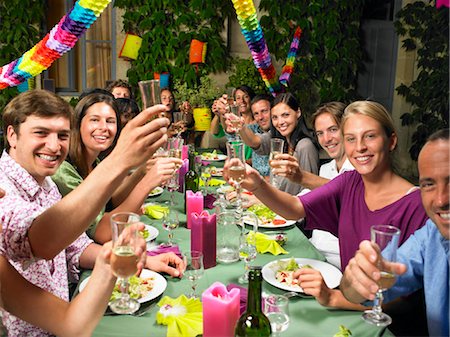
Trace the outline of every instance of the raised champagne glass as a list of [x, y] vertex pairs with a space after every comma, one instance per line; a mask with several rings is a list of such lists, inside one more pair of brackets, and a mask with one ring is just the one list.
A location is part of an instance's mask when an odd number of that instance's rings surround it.
[[271, 167], [270, 176], [270, 182], [274, 187], [278, 188], [280, 187], [279, 178], [279, 177], [274, 174], [272, 170], [276, 167], [272, 164], [275, 157], [276, 156], [283, 153], [284, 144], [284, 140], [276, 138], [272, 138], [270, 142], [270, 146], [269, 163]]
[[112, 245], [111, 268], [114, 275], [118, 277], [118, 281], [120, 286], [121, 297], [116, 300], [112, 301], [109, 305], [113, 312], [119, 314], [131, 314], [135, 312], [139, 309], [140, 305], [137, 300], [130, 298], [128, 291], [128, 279], [137, 272], [137, 265], [138, 259], [135, 253], [139, 239], [138, 231], [129, 228], [140, 220], [137, 214], [129, 212], [113, 213], [111, 217], [112, 241]]
[[379, 281], [379, 288], [376, 294], [373, 307], [371, 310], [365, 311], [362, 317], [367, 322], [379, 326], [386, 326], [392, 323], [391, 317], [382, 311], [383, 292], [392, 287], [395, 283], [396, 279], [396, 275], [390, 270], [389, 266], [391, 262], [396, 262], [396, 254], [401, 231], [396, 227], [388, 225], [375, 225], [371, 227], [371, 241], [379, 252], [378, 262], [377, 260], [378, 267], [381, 273], [381, 277]]
[[[181, 159], [182, 157], [182, 148], [185, 141], [181, 138], [176, 137], [172, 138], [169, 138], [167, 143], [168, 155], [169, 157]], [[179, 187], [179, 171], [180, 166], [176, 165], [175, 171], [173, 175], [169, 180], [166, 185], [168, 190], [171, 194], [171, 206], [174, 206], [174, 193]]]
[[241, 188], [240, 184], [245, 178], [246, 172], [245, 161], [244, 144], [239, 141], [232, 141], [227, 143], [227, 160], [229, 163], [229, 171], [230, 181], [234, 186], [236, 190], [237, 197], [236, 198], [236, 215], [237, 223], [242, 224], [242, 205]]

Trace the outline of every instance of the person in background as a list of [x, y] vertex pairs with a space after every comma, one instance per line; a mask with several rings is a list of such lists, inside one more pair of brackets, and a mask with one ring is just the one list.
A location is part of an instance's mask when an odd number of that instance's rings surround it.
[[105, 89], [110, 92], [111, 92], [114, 97], [117, 98], [133, 98], [133, 94], [131, 85], [126, 81], [121, 79], [119, 79], [111, 82]]
[[[275, 174], [285, 177], [295, 182], [299, 183], [307, 188], [301, 191], [300, 195], [307, 193], [312, 189], [316, 188], [323, 185], [340, 174], [354, 169], [347, 157], [344, 150], [343, 141], [340, 128], [342, 116], [344, 112], [345, 106], [342, 102], [331, 102], [321, 105], [312, 116], [312, 122], [320, 145], [327, 153], [332, 160], [320, 166], [319, 176], [304, 170], [300, 167], [296, 158], [287, 154], [280, 154], [273, 162]], [[325, 256], [328, 262], [341, 269], [339, 249], [339, 243], [337, 237], [326, 231], [315, 229], [312, 233], [310, 240], [313, 245]], [[307, 270], [306, 269], [301, 271], [305, 274], [315, 273], [313, 269]], [[317, 277], [321, 277], [319, 272]]]
[[[106, 243], [97, 257], [93, 271], [84, 291], [77, 296], [73, 301], [69, 303], [29, 282], [19, 274], [3, 255], [3, 250], [0, 245], [0, 307], [14, 315], [46, 331], [59, 336], [90, 336], [97, 324], [103, 316], [107, 306], [117, 278], [112, 274], [109, 263], [111, 253], [111, 243]], [[137, 257], [142, 257], [146, 251], [146, 245], [145, 240], [141, 239], [140, 245], [136, 253]], [[4, 197], [4, 191], [0, 188], [0, 198]], [[139, 261], [138, 270], [142, 269], [143, 264]], [[140, 224], [136, 229], [142, 229], [144, 225]]]
[[[229, 108], [227, 100], [228, 98], [226, 94], [213, 102], [212, 110], [215, 115], [212, 120], [210, 129], [212, 134], [217, 138], [225, 136], [229, 139], [231, 135], [225, 132], [225, 113], [229, 112]], [[255, 95], [253, 89], [245, 85], [240, 85], [234, 92], [234, 100], [238, 107], [240, 113], [243, 119], [243, 123], [247, 125], [251, 124], [255, 124], [251, 108], [251, 102]], [[252, 154], [252, 150], [249, 146], [245, 146], [245, 158], [248, 163], [251, 163]]]
[[[340, 255], [342, 268], [346, 267], [350, 259], [356, 252], [359, 242], [370, 237], [370, 227], [374, 224], [390, 224], [401, 229], [402, 233], [400, 240], [402, 244], [416, 230], [425, 224], [427, 217], [421, 204], [419, 191], [410, 183], [395, 173], [392, 168], [390, 155], [397, 145], [397, 137], [391, 116], [381, 104], [368, 101], [357, 101], [346, 107], [341, 126], [345, 152], [356, 171], [344, 172], [326, 184], [313, 190], [303, 196], [294, 196], [275, 188], [265, 181], [254, 169], [247, 167], [246, 178], [242, 181], [241, 186], [251, 192], [262, 202], [275, 212], [287, 219], [295, 220], [306, 217], [306, 229], [322, 229], [330, 232], [339, 238]], [[330, 289], [322, 282], [320, 291], [314, 294], [319, 303], [325, 306], [336, 307], [347, 307], [351, 305], [338, 289]], [[228, 172], [231, 162], [227, 162], [224, 168], [224, 178], [229, 179]], [[318, 289], [316, 285], [305, 284], [305, 288]], [[297, 271], [294, 277], [298, 277], [301, 271]], [[308, 280], [303, 279], [303, 285]]]
[[[169, 110], [159, 115], [161, 117], [166, 117], [170, 120], [171, 124], [168, 130], [169, 137], [172, 137], [178, 134], [177, 130], [175, 128], [174, 119], [173, 115], [176, 110], [176, 104], [175, 99], [170, 88], [161, 88], [161, 103], [167, 106]], [[193, 118], [192, 109], [189, 102], [185, 101], [178, 107], [180, 112], [185, 115], [185, 121], [176, 121], [177, 126], [181, 126], [182, 130], [181, 135], [186, 141], [188, 137], [187, 129], [193, 127], [194, 122]]]
[[[10, 101], [3, 111], [3, 124], [6, 147], [0, 159], [0, 184], [7, 194], [0, 200], [0, 216], [2, 223], [1, 247], [2, 254], [25, 279], [65, 301], [69, 299], [69, 281], [77, 282], [80, 268], [93, 269], [95, 260], [102, 248], [93, 242], [83, 233], [95, 218], [130, 170], [145, 163], [167, 139], [168, 119], [157, 119], [147, 122], [155, 115], [166, 107], [159, 105], [145, 110], [125, 126], [113, 152], [98, 165], [78, 188], [62, 199], [56, 185], [50, 178], [66, 158], [69, 146], [72, 109], [68, 103], [56, 95], [44, 90], [32, 90], [22, 93]], [[174, 254], [163, 254], [146, 259], [145, 268], [166, 272], [174, 276], [180, 276], [183, 269], [183, 261]], [[3, 322], [8, 331], [8, 336], [48, 336], [46, 332], [4, 311]]]
[[140, 110], [135, 100], [130, 98], [117, 98], [115, 101], [120, 114], [121, 128], [122, 128], [132, 119], [137, 116], [140, 112]]
[[[78, 187], [94, 169], [99, 162], [98, 155], [109, 148], [117, 137], [120, 126], [120, 117], [115, 100], [106, 95], [98, 94], [92, 94], [80, 101], [75, 108], [75, 124], [72, 129], [70, 140], [69, 153], [66, 161], [64, 161], [52, 177], [63, 197]], [[125, 211], [138, 213], [149, 192], [171, 178], [177, 164], [182, 165], [182, 160], [168, 157], [157, 159], [148, 172], [144, 165], [125, 180], [121, 189], [125, 189], [126, 193], [122, 192], [120, 197], [114, 192], [111, 199], [113, 208], [110, 212], [105, 212], [105, 207], [100, 211], [95, 220], [89, 227], [86, 233], [96, 242], [103, 244], [111, 239], [110, 217], [112, 213]]]
[[[251, 109], [254, 119], [256, 123], [248, 124], [248, 128], [256, 134], [262, 134], [269, 131], [271, 126], [270, 117], [270, 110], [272, 98], [270, 95], [256, 95], [251, 102]], [[269, 155], [261, 155], [252, 150], [252, 166], [264, 177], [268, 177], [270, 173], [269, 159]]]
[[[418, 156], [419, 181], [422, 202], [429, 219], [424, 227], [416, 231], [397, 251], [397, 263], [391, 263], [384, 266], [399, 276], [392, 287], [383, 292], [384, 301], [388, 302], [401, 296], [408, 295], [419, 289], [424, 289], [429, 336], [449, 336], [450, 314], [449, 306], [450, 290], [449, 278], [450, 212], [449, 190], [450, 174], [450, 146], [449, 129], [445, 129], [432, 134]], [[374, 300], [375, 294], [379, 288], [380, 271], [379, 267], [380, 253], [370, 241], [364, 241], [359, 244], [359, 249], [346, 267], [340, 286], [345, 298], [355, 303], [360, 303], [367, 299]]]
[[[271, 138], [279, 138], [285, 141], [284, 147], [284, 152], [294, 156], [299, 162], [301, 167], [305, 170], [317, 174], [319, 165], [319, 156], [314, 137], [307, 127], [302, 117], [301, 110], [295, 97], [290, 93], [284, 93], [277, 96], [274, 101], [271, 110], [271, 119], [272, 125], [269, 133], [256, 134], [251, 131], [244, 121], [239, 133], [244, 143], [251, 147], [257, 153], [263, 155], [269, 155], [270, 151]], [[280, 181], [279, 189], [294, 195], [298, 194], [304, 187], [283, 177]], [[228, 127], [232, 127], [230, 119], [236, 117], [228, 113], [226, 122]]]

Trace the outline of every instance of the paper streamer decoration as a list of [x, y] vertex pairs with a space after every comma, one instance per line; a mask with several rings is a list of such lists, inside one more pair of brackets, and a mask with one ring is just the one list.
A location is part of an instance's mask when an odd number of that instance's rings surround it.
[[241, 27], [241, 31], [244, 36], [252, 55], [253, 61], [265, 84], [269, 91], [274, 95], [279, 92], [281, 88], [277, 78], [275, 69], [272, 63], [271, 57], [260, 25], [256, 14], [256, 10], [252, 0], [232, 0], [237, 16], [238, 21]]
[[289, 50], [285, 65], [284, 66], [282, 70], [282, 72], [279, 78], [279, 82], [286, 87], [288, 86], [292, 72], [293, 72], [295, 60], [298, 50], [299, 46], [299, 42], [301, 35], [302, 31], [300, 27], [297, 27], [296, 31], [295, 31], [293, 40], [290, 46], [290, 50]]
[[78, 0], [67, 14], [63, 17], [41, 41], [32, 48], [26, 52], [19, 58], [0, 68], [0, 89], [16, 86], [30, 78], [34, 77], [46, 69], [57, 59], [72, 48], [78, 40], [99, 16], [112, 0]]

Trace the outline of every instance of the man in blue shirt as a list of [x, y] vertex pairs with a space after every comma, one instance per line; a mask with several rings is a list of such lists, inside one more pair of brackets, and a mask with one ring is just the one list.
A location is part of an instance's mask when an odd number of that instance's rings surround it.
[[[424, 227], [418, 230], [397, 250], [397, 263], [390, 264], [391, 270], [399, 276], [395, 285], [384, 293], [384, 300], [388, 302], [400, 296], [409, 294], [419, 289], [424, 288], [429, 336], [449, 336], [449, 303], [450, 289], [449, 272], [450, 256], [449, 252], [450, 222], [449, 190], [450, 178], [450, 149], [449, 128], [437, 132], [431, 136], [421, 151], [418, 159], [419, 179], [422, 201], [427, 214], [430, 218]], [[359, 303], [366, 299], [373, 300], [376, 292], [379, 288], [377, 282], [380, 278], [380, 271], [377, 266], [376, 262], [380, 257], [369, 241], [363, 241], [354, 258], [349, 262], [341, 282], [341, 289], [348, 300]]]

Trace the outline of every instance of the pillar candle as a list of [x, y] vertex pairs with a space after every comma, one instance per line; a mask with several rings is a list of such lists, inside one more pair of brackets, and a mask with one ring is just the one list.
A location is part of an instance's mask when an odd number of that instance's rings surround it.
[[228, 291], [224, 285], [219, 282], [215, 282], [207, 289], [202, 293], [203, 315], [203, 337], [230, 337], [234, 336], [234, 331], [235, 325], [240, 315], [239, 309], [240, 301], [240, 293], [239, 289], [235, 288]]
[[199, 251], [203, 253], [203, 258], [204, 268], [207, 269], [216, 266], [216, 214], [209, 215], [208, 211], [203, 211], [199, 214], [194, 212], [191, 216], [192, 221], [191, 224], [191, 251]]
[[196, 211], [199, 215], [201, 213], [204, 207], [203, 196], [201, 192], [201, 191], [195, 193], [190, 190], [189, 190], [187, 191], [186, 192], [186, 210], [187, 228], [190, 229], [191, 227], [191, 214]]
[[184, 185], [185, 175], [189, 169], [189, 159], [185, 159], [184, 158], [183, 163], [179, 170], [179, 187], [178, 192], [183, 193], [184, 193]]
[[183, 145], [182, 148], [182, 155], [181, 159], [183, 160], [188, 159], [188, 154], [189, 146], [187, 145]]

